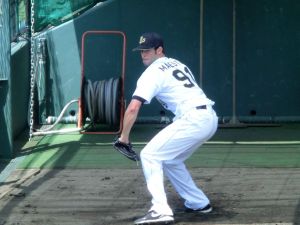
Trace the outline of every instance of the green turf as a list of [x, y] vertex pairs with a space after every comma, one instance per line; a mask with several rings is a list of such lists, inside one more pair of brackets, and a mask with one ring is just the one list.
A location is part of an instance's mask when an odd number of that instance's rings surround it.
[[284, 145], [280, 146], [274, 145], [246, 145], [233, 144], [229, 145], [206, 145], [202, 147], [202, 150], [198, 151], [191, 157], [187, 160], [187, 164], [194, 167], [261, 167], [265, 168], [278, 167], [287, 167], [287, 168], [300, 166], [300, 145]]
[[[136, 164], [121, 155], [113, 149], [111, 145], [98, 143], [82, 143], [79, 141], [70, 141], [62, 142], [61, 138], [51, 139], [51, 145], [48, 144], [49, 138], [45, 137], [24, 159], [18, 168], [105, 168], [136, 168]], [[187, 161], [187, 165], [191, 167], [300, 167], [300, 145], [251, 145], [229, 144], [222, 145], [218, 144], [205, 144], [194, 153]], [[136, 145], [136, 150], [139, 151], [142, 149], [143, 145]]]
[[[191, 167], [280, 167], [289, 168], [296, 167], [300, 167], [300, 144], [239, 144], [235, 141], [276, 141], [280, 140], [285, 141], [298, 141], [299, 129], [297, 130], [293, 126], [288, 128], [284, 127], [227, 129], [220, 129], [211, 141], [200, 148], [187, 160], [187, 165]], [[37, 137], [23, 146], [20, 155], [25, 156], [18, 168], [22, 169], [33, 168], [78, 168], [82, 169], [87, 168], [137, 168], [136, 163], [127, 159], [112, 148], [112, 141], [115, 135], [64, 134], [66, 135], [52, 135], [41, 137]], [[142, 143], [135, 145], [135, 150], [139, 152], [150, 138], [162, 128], [156, 125], [154, 126], [137, 126], [133, 131], [132, 139], [134, 143]], [[224, 144], [212, 144], [212, 143], [224, 141]], [[282, 139], [278, 139], [281, 134]]]
[[34, 146], [28, 148], [24, 147], [22, 153], [23, 155], [27, 155], [18, 168], [132, 168], [136, 167], [136, 164], [128, 160], [125, 160], [117, 151], [113, 149], [112, 145], [106, 141], [105, 144], [99, 135], [78, 135], [53, 135], [44, 137]]

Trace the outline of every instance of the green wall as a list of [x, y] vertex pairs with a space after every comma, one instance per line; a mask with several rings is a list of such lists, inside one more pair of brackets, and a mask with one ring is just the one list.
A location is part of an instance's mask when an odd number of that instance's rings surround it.
[[8, 100], [8, 95], [9, 97], [8, 90], [8, 81], [0, 80], [0, 110], [0, 122], [1, 126], [0, 131], [0, 144], [1, 142], [0, 158], [8, 158], [12, 156], [13, 149], [12, 146], [11, 124], [11, 122], [10, 113], [8, 112], [10, 108], [10, 104]]
[[255, 112], [257, 116], [270, 117], [278, 118], [281, 120], [285, 118], [300, 116], [300, 106], [299, 102], [300, 92], [300, 23], [300, 2], [296, 0], [273, 0], [255, 1], [239, 0], [237, 4], [237, 63], [238, 111], [240, 116], [245, 116]]
[[14, 142], [24, 130], [28, 127], [27, 118], [28, 109], [29, 91], [29, 81], [30, 77], [29, 70], [30, 66], [29, 53], [29, 46], [27, 41], [21, 41], [17, 44], [13, 44], [10, 53], [11, 53], [10, 62], [10, 72], [6, 80], [0, 80], [0, 104], [1, 108], [0, 117], [0, 125], [1, 123], [0, 132], [0, 141], [1, 145], [0, 152], [0, 159], [5, 158], [11, 158], [15, 155]]
[[11, 61], [10, 91], [11, 101], [12, 128], [12, 135], [14, 139], [18, 137], [28, 126], [28, 103], [30, 95], [30, 90], [29, 86], [30, 82], [30, 58], [29, 56], [30, 46], [27, 41], [21, 41], [12, 48]]
[[[87, 12], [78, 18], [63, 25], [48, 31], [40, 36], [47, 38], [49, 66], [48, 76], [50, 80], [48, 88], [51, 101], [48, 107], [50, 113], [58, 115], [65, 104], [69, 101], [79, 97], [81, 70], [80, 64], [81, 58], [81, 37], [84, 32], [90, 30], [119, 30], [124, 32], [127, 38], [125, 90], [126, 99], [128, 102], [135, 87], [136, 80], [144, 68], [141, 62], [139, 54], [131, 51], [136, 45], [141, 33], [152, 30], [159, 32], [164, 36], [166, 44], [166, 49], [169, 56], [178, 58], [190, 66], [196, 75], [199, 74], [199, 13], [200, 5], [199, 1], [190, 1], [188, 2], [180, 0], [168, 1], [159, 1], [160, 7], [157, 7], [158, 1], [145, 1], [143, 5], [140, 0], [114, 1], [105, 2]], [[121, 71], [121, 44], [119, 39], [115, 37], [101, 36], [103, 37], [94, 37], [89, 39], [86, 46], [85, 74], [88, 79], [95, 80], [107, 79], [110, 76], [119, 76]], [[159, 116], [162, 108], [158, 103], [155, 102], [151, 107], [145, 106], [146, 110], [142, 110], [141, 116]]]
[[[241, 0], [235, 0], [235, 29], [233, 29], [233, 0], [202, 0], [203, 7], [201, 11], [201, 1], [197, 0], [184, 1], [180, 0], [165, 1], [151, 0], [131, 0], [123, 1], [111, 0], [103, 3], [85, 13], [74, 20], [63, 25], [49, 30], [43, 34], [47, 39], [49, 63], [49, 70], [47, 75], [50, 80], [48, 109], [49, 113], [57, 115], [68, 101], [79, 97], [81, 70], [80, 62], [81, 58], [81, 37], [84, 32], [90, 30], [121, 30], [127, 35], [126, 70], [125, 89], [127, 103], [130, 99], [137, 79], [144, 69], [139, 54], [131, 51], [136, 44], [141, 33], [148, 31], [157, 31], [165, 38], [167, 55], [178, 59], [189, 65], [197, 79], [200, 83], [200, 72], [203, 71], [202, 86], [207, 95], [216, 102], [215, 108], [220, 118], [229, 120], [233, 113], [233, 72], [236, 71], [236, 113], [239, 119], [247, 122], [256, 121], [300, 121], [300, 107], [298, 103], [300, 82], [299, 73], [300, 31], [298, 26], [300, 5], [297, 0], [255, 0], [251, 1]], [[86, 64], [89, 64], [85, 69], [87, 78], [97, 80], [120, 74], [120, 40], [107, 37], [96, 37], [87, 44]], [[157, 117], [162, 109], [158, 103], [142, 108], [141, 117]], [[236, 65], [233, 69], [233, 56], [236, 61]], [[201, 48], [203, 58], [199, 58]], [[204, 44], [200, 46], [201, 36]], [[200, 61], [204, 67], [200, 69]], [[200, 32], [201, 23], [203, 32]]]
[[232, 7], [232, 0], [204, 0], [203, 31], [203, 68], [204, 72], [203, 79], [203, 87], [208, 96], [211, 96], [216, 103], [215, 108], [219, 116], [232, 116], [232, 68], [233, 60], [232, 62], [233, 47], [232, 43], [233, 31], [232, 20], [233, 16]]
[[11, 129], [12, 131], [11, 122], [11, 104], [9, 91], [10, 79], [9, 81], [11, 71], [10, 64], [10, 57], [11, 53], [10, 48], [10, 41], [9, 18], [9, 4], [6, 2], [1, 2], [0, 5], [0, 66], [0, 141], [1, 145], [0, 152], [0, 158], [6, 158], [11, 157], [12, 153], [12, 135]]

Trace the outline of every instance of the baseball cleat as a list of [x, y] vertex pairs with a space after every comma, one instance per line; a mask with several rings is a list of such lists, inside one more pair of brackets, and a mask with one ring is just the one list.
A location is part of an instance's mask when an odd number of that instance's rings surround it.
[[200, 213], [205, 214], [211, 212], [213, 208], [212, 207], [209, 203], [208, 206], [207, 204], [204, 208], [198, 209], [193, 209], [186, 207], [182, 209], [176, 209], [174, 210], [176, 214], [177, 213]]
[[168, 224], [174, 221], [174, 219], [172, 215], [163, 215], [159, 214], [152, 210], [153, 211], [150, 211], [144, 216], [134, 221], [134, 223], [135, 225], [146, 224], [164, 224]]

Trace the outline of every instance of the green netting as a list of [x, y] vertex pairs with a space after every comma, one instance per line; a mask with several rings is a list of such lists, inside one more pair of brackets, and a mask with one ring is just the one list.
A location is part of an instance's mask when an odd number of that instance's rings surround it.
[[90, 8], [99, 2], [103, 2], [103, 0], [47, 0], [34, 0], [34, 9], [35, 15], [34, 13], [35, 24], [34, 28], [36, 32], [40, 31], [45, 28], [49, 26], [55, 26], [67, 21], [77, 16], [86, 10]]

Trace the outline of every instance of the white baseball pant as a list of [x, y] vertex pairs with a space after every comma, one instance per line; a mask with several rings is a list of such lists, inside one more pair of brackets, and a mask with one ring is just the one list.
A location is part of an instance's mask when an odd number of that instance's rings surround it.
[[210, 201], [200, 188], [197, 187], [185, 166], [184, 161], [191, 156], [194, 151], [205, 142], [213, 136], [217, 129], [218, 119], [215, 112], [211, 106], [207, 106], [207, 109], [193, 109], [186, 113], [180, 118], [176, 120], [158, 133], [143, 149], [141, 152], [141, 160], [148, 190], [152, 196], [152, 206], [150, 210], [154, 210], [158, 213], [166, 215], [173, 215], [172, 210], [168, 204], [164, 187], [164, 174], [168, 177], [177, 192], [185, 201], [185, 206], [196, 209], [205, 207]]

